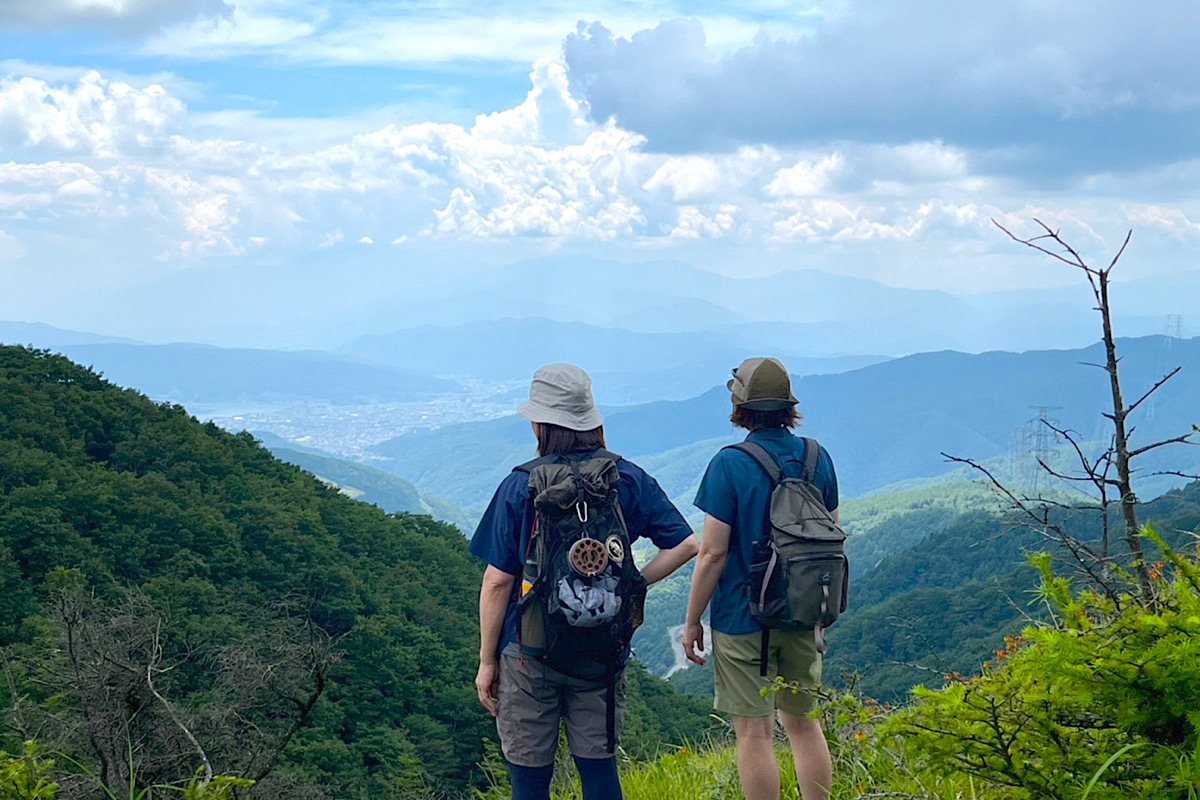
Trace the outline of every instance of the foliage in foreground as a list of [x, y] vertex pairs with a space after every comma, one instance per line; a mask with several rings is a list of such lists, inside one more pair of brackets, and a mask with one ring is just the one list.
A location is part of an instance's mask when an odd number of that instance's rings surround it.
[[[55, 760], [43, 757], [37, 744], [31, 741], [25, 743], [23, 754], [17, 757], [0, 750], [0, 800], [54, 800], [59, 797], [60, 785], [50, 779], [56, 764]], [[186, 800], [232, 800], [237, 789], [251, 787], [254, 781], [228, 776], [214, 776], [206, 780], [201, 772], [197, 772], [188, 782], [175, 785], [155, 785], [138, 791], [135, 786], [129, 789], [128, 797], [132, 800], [150, 800], [154, 797], [171, 796]], [[110, 800], [117, 800], [119, 794], [107, 789], [105, 793]]]
[[1195, 798], [1200, 792], [1200, 572], [1196, 560], [1176, 554], [1147, 527], [1147, 533], [1166, 553], [1171, 569], [1159, 564], [1149, 570], [1155, 583], [1153, 600], [1141, 604], [1129, 596], [1115, 601], [1091, 591], [1074, 592], [1068, 580], [1051, 574], [1044, 554], [1033, 559], [1043, 574], [1042, 596], [1055, 612], [1052, 624], [1028, 629], [1021, 640], [1012, 640], [978, 679], [953, 679], [941, 691], [917, 690], [918, 701], [891, 720], [885, 729], [913, 757], [935, 770], [973, 775], [994, 788], [991, 797], [1074, 799], [1079, 798]]
[[[1127, 596], [1114, 600], [1087, 589], [1078, 590], [1051, 570], [1049, 556], [1039, 553], [1031, 558], [1043, 577], [1039, 597], [1049, 609], [1049, 620], [1009, 639], [976, 678], [949, 674], [942, 689], [918, 689], [910, 702], [897, 710], [849, 692], [825, 696], [820, 711], [836, 766], [832, 800], [873, 797], [901, 800], [1119, 800], [1195, 800], [1200, 797], [1200, 559], [1174, 551], [1147, 526], [1146, 533], [1165, 554], [1165, 562], [1150, 568], [1155, 590], [1152, 600]], [[697, 751], [678, 749], [649, 764], [625, 763], [622, 776], [628, 800], [736, 800], [740, 797], [732, 742], [724, 739]], [[783, 799], [798, 797], [787, 751], [781, 747], [779, 757], [784, 770]], [[559, 784], [555, 800], [579, 800], [579, 789], [568, 781]], [[482, 797], [491, 800], [505, 796], [495, 789]]]

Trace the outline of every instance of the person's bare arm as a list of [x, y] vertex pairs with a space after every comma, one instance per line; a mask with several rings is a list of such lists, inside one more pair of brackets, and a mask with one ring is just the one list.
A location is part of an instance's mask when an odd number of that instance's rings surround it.
[[699, 552], [700, 547], [697, 537], [693, 534], [675, 547], [665, 550], [661, 550], [642, 568], [641, 573], [648, 584], [653, 584], [667, 577], [692, 559]]
[[695, 652], [706, 650], [701, 619], [714, 593], [727, 560], [731, 526], [706, 513], [703, 538], [693, 576], [683, 637], [683, 645], [687, 658], [697, 664], [704, 664], [706, 660]]
[[497, 712], [497, 683], [498, 677], [497, 650], [515, 577], [489, 564], [485, 571], [481, 586], [479, 604], [480, 628], [480, 664], [475, 682], [479, 700], [494, 717]]
[[840, 507], [835, 509], [832, 513], [832, 518], [835, 523], [840, 525]]

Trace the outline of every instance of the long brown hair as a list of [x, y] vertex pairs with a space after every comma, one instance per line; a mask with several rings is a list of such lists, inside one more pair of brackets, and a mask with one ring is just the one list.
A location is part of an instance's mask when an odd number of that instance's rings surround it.
[[587, 431], [577, 431], [547, 423], [536, 423], [534, 428], [538, 443], [538, 456], [545, 456], [606, 447], [603, 425]]

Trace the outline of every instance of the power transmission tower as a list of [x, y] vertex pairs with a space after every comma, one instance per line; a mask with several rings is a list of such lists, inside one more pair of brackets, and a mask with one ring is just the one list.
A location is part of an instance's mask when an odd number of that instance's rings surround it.
[[1183, 317], [1179, 314], [1169, 314], [1164, 316], [1163, 328], [1163, 332], [1167, 339], [1167, 343], [1169, 348], [1171, 340], [1183, 338]]
[[[1163, 345], [1160, 352], [1160, 358], [1159, 371], [1165, 373], [1172, 358], [1173, 343], [1177, 340], [1183, 340], [1183, 317], [1179, 314], [1166, 314], [1163, 319], [1163, 332], [1164, 336]], [[1144, 414], [1147, 420], [1154, 420], [1156, 416], [1156, 407], [1157, 393], [1150, 397]]]
[[1062, 439], [1055, 429], [1061, 428], [1060, 421], [1050, 413], [1061, 409], [1061, 406], [1032, 405], [1028, 407], [1036, 412], [1036, 416], [1026, 422], [1024, 444], [1025, 483], [1034, 497], [1038, 496], [1044, 484], [1045, 474], [1041, 464], [1048, 463], [1056, 445], [1060, 444]]

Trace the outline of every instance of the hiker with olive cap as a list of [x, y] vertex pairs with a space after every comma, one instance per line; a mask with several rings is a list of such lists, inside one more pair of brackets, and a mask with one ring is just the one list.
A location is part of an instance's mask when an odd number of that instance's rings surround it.
[[[501, 482], [472, 539], [469, 550], [488, 563], [480, 592], [480, 663], [475, 683], [481, 703], [495, 716], [503, 754], [507, 761], [514, 800], [548, 800], [561, 721], [565, 725], [568, 745], [580, 774], [584, 800], [618, 800], [622, 797], [615, 758], [625, 703], [624, 668], [630, 653], [629, 640], [641, 619], [646, 587], [669, 575], [697, 554], [696, 536], [653, 478], [632, 463], [606, 450], [602, 415], [594, 406], [589, 375], [575, 365], [554, 363], [535, 372], [528, 399], [517, 411], [531, 422], [539, 458], [519, 466]], [[660, 550], [639, 572], [630, 546], [640, 537], [648, 537]]]
[[[736, 368], [728, 385], [732, 401], [731, 423], [749, 431], [744, 442], [724, 448], [710, 462], [694, 502], [705, 513], [702, 544], [693, 577], [683, 638], [684, 652], [694, 663], [705, 664], [702, 617], [711, 600], [712, 654], [715, 676], [715, 709], [732, 716], [736, 735], [740, 785], [747, 800], [778, 800], [781, 789], [774, 744], [776, 714], [787, 734], [803, 800], [827, 800], [833, 777], [830, 754], [819, 722], [809, 716], [815, 706], [811, 690], [820, 683], [825, 629], [844, 608], [848, 574], [838, 522], [838, 485], [830, 455], [814, 440], [791, 434], [800, 421], [787, 369], [775, 358], [749, 358]], [[774, 679], [781, 678], [789, 687], [779, 690]]]

